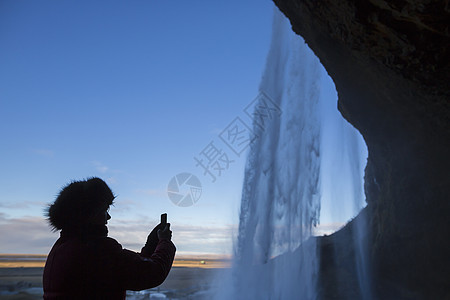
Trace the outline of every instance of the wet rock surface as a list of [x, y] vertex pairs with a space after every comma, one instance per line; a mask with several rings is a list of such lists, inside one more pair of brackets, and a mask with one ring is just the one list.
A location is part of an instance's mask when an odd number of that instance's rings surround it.
[[[338, 106], [343, 116], [361, 132], [368, 146], [369, 156], [365, 176], [365, 189], [368, 206], [364, 209], [370, 229], [365, 237], [368, 241], [375, 298], [390, 299], [450, 299], [450, 238], [450, 121], [450, 49], [450, 4], [446, 1], [355, 1], [273, 0], [290, 20], [294, 31], [302, 37], [319, 58], [336, 85], [339, 97]], [[347, 271], [339, 267], [351, 262], [353, 221], [339, 232], [329, 237], [319, 238], [319, 247], [322, 255], [319, 279], [322, 283], [321, 297], [325, 299], [356, 297], [349, 294], [354, 287], [354, 271]], [[338, 290], [339, 281], [345, 282]]]

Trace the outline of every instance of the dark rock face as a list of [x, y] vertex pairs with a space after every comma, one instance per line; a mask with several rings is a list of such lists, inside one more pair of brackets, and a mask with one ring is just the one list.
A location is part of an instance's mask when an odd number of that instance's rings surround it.
[[[422, 1], [418, 0], [398, 1], [371, 0], [367, 1], [343, 0], [273, 0], [290, 20], [294, 31], [302, 36], [321, 61], [335, 82], [339, 97], [338, 107], [344, 117], [360, 131], [368, 145], [369, 155], [365, 178], [365, 188], [368, 205], [366, 211], [370, 229], [368, 239], [373, 271], [373, 282], [375, 298], [390, 299], [450, 299], [450, 77], [450, 1]], [[334, 264], [330, 263], [331, 267], [321, 266], [321, 275], [324, 282], [330, 282]], [[326, 247], [339, 244], [339, 238], [336, 234], [333, 238], [323, 238], [323, 256], [327, 253]], [[339, 292], [322, 291], [322, 298], [339, 298]], [[345, 239], [350, 237], [344, 233], [351, 230], [351, 222], [340, 235]]]

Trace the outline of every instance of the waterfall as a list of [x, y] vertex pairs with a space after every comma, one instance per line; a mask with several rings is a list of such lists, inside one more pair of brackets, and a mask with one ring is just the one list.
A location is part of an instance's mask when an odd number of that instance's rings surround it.
[[[274, 15], [271, 44], [264, 73], [261, 81], [259, 102], [254, 111], [253, 131], [256, 137], [250, 148], [245, 171], [241, 205], [239, 230], [235, 248], [235, 255], [229, 284], [219, 292], [218, 299], [318, 299], [317, 291], [319, 258], [316, 249], [316, 239], [310, 238], [314, 234], [329, 227], [342, 225], [362, 209], [365, 202], [363, 190], [363, 172], [367, 156], [365, 144], [358, 132], [344, 120], [337, 110], [337, 96], [332, 82], [317, 58], [301, 38], [293, 33], [286, 18], [277, 9]], [[359, 267], [361, 289], [365, 288], [366, 267]], [[363, 264], [365, 259], [362, 253], [357, 259]]]

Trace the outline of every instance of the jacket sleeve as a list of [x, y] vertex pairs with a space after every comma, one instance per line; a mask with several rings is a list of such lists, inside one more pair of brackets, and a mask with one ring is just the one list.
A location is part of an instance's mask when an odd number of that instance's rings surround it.
[[149, 257], [144, 257], [137, 253], [123, 248], [120, 252], [119, 265], [119, 270], [124, 288], [128, 290], [141, 290], [155, 287], [163, 283], [170, 271], [174, 258], [176, 249], [174, 244], [169, 240], [160, 240], [153, 254]]

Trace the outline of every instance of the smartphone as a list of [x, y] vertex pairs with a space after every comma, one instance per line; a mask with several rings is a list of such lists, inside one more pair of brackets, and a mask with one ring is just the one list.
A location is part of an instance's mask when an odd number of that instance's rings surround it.
[[161, 224], [165, 225], [166, 223], [167, 225], [167, 213], [163, 213], [162, 215], [161, 213]]

